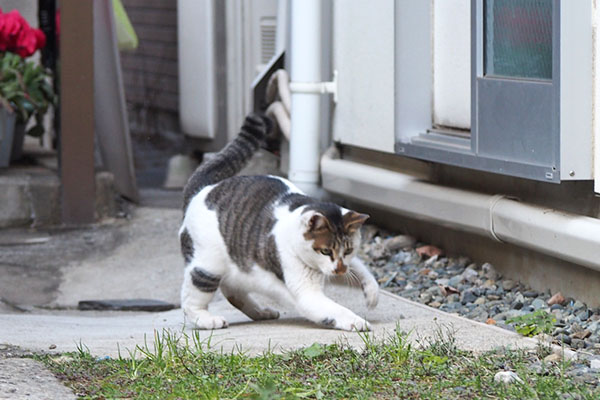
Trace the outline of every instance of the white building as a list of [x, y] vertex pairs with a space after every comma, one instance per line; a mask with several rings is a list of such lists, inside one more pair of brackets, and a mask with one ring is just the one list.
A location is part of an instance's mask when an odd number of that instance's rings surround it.
[[[179, 45], [188, 49], [192, 41], [199, 51], [180, 53], [181, 125], [187, 134], [209, 144], [224, 126], [231, 138], [245, 114], [261, 100], [265, 83], [281, 50], [286, 52], [281, 61], [291, 77], [291, 146], [282, 166], [292, 180], [309, 191], [320, 188], [359, 204], [380, 222], [445, 248], [448, 253], [465, 254], [478, 261], [489, 261], [505, 274], [528, 283], [538, 290], [549, 290], [580, 298], [591, 306], [600, 306], [600, 173], [599, 79], [595, 78], [600, 65], [596, 29], [599, 20], [597, 0], [434, 0], [430, 1], [394, 0], [269, 0], [253, 1], [179, 0]], [[190, 86], [190, 73], [201, 78]], [[310, 93], [313, 89], [335, 94]], [[209, 88], [203, 102], [197, 100]]]

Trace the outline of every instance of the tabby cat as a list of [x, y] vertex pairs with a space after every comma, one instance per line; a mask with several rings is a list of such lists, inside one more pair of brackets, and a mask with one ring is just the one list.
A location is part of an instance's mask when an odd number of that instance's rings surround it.
[[193, 173], [184, 189], [184, 218], [179, 234], [182, 252], [186, 265], [181, 294], [182, 308], [187, 319], [201, 329], [217, 329], [229, 326], [224, 317], [210, 314], [207, 307], [218, 287], [232, 305], [254, 320], [276, 319], [280, 312], [259, 306], [250, 293], [260, 293], [274, 298], [278, 304], [291, 302], [302, 316], [320, 325], [336, 329], [364, 331], [370, 329], [369, 322], [324, 295], [323, 288], [326, 276], [350, 274], [360, 282], [368, 307], [376, 306], [378, 298], [378, 285], [366, 267], [355, 255], [361, 241], [360, 228], [369, 216], [326, 202], [322, 202], [305, 195], [288, 180], [273, 176], [236, 176], [264, 140], [271, 129], [271, 121], [265, 116], [255, 113], [247, 116], [238, 136], [213, 158], [203, 164]]

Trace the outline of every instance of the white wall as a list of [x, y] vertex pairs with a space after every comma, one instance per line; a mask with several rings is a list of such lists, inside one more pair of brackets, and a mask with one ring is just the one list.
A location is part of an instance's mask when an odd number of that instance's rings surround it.
[[338, 70], [338, 102], [333, 108], [333, 119], [332, 123], [334, 140], [342, 143], [390, 153], [394, 151], [394, 0], [378, 0], [376, 7], [370, 2], [359, 0], [335, 0], [333, 4], [333, 69]]
[[470, 37], [470, 0], [433, 0], [433, 122], [440, 125], [470, 130], [471, 106], [470, 62], [471, 58]]
[[28, 22], [32, 27], [38, 27], [38, 19], [37, 15], [38, 9], [38, 0], [0, 0], [0, 7], [4, 13], [6, 13], [14, 9], [18, 9], [21, 14]]

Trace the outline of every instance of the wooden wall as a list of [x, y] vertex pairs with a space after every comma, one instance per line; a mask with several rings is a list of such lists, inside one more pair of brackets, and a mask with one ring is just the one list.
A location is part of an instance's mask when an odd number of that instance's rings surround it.
[[121, 59], [124, 78], [125, 90], [133, 132], [156, 133], [162, 130], [178, 131], [178, 77], [177, 44], [177, 2], [173, 0], [123, 0], [123, 4], [135, 29], [139, 39], [139, 47], [134, 53], [122, 52]]

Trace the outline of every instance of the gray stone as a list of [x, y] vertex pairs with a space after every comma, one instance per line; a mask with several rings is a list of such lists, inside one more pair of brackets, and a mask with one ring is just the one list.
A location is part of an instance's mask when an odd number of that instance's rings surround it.
[[467, 317], [473, 319], [477, 321], [482, 322], [486, 321], [489, 316], [488, 312], [486, 310], [483, 306], [480, 306], [475, 308], [466, 314]]
[[434, 271], [430, 271], [427, 275], [428, 278], [433, 280], [437, 279], [439, 275], [438, 273]]
[[530, 291], [526, 291], [522, 294], [526, 297], [531, 298], [538, 297], [539, 293], [535, 291], [529, 290]]
[[448, 286], [449, 284], [449, 279], [447, 278], [439, 278], [435, 280], [435, 282], [436, 284], [444, 286]]
[[590, 372], [590, 368], [586, 367], [587, 366], [582, 366], [579, 364], [575, 364], [573, 367], [575, 368], [571, 370], [566, 372], [566, 376], [574, 377], [577, 376], [581, 376]]
[[459, 294], [454, 293], [449, 295], [446, 298], [446, 302], [449, 303], [453, 303], [458, 302], [460, 301], [460, 297]]
[[460, 302], [455, 302], [451, 303], [441, 304], [440, 310], [452, 313], [457, 312], [462, 306]]
[[463, 278], [460, 274], [449, 279], [448, 284], [450, 286], [456, 287], [462, 282]]
[[577, 317], [582, 321], [587, 321], [590, 316], [590, 312], [589, 310], [585, 310], [578, 313], [577, 312]]
[[404, 235], [399, 235], [383, 240], [383, 244], [389, 252], [395, 252], [404, 248], [411, 247], [415, 244], [416, 240], [412, 236]]
[[545, 308], [547, 306], [545, 301], [535, 298], [537, 299], [533, 300], [532, 304], [531, 304], [534, 309], [535, 310], [539, 310]]
[[419, 297], [422, 302], [426, 304], [432, 301], [433, 299], [433, 297], [431, 293], [427, 292], [422, 292]]
[[519, 383], [523, 383], [522, 379], [515, 373], [512, 371], [502, 371], [497, 373], [496, 373], [494, 377], [494, 382], [498, 383], [507, 384]]
[[461, 294], [460, 300], [462, 304], [473, 303], [477, 298], [476, 294], [472, 291], [468, 290], [470, 291], [466, 291]]
[[471, 268], [467, 268], [462, 274], [463, 281], [464, 280], [470, 282], [475, 282], [475, 281], [478, 277], [478, 272]]
[[566, 344], [571, 344], [571, 337], [565, 334], [563, 334], [558, 337], [559, 341]]
[[151, 312], [167, 311], [176, 308], [174, 304], [163, 301], [150, 299], [118, 299], [114, 300], [86, 300], [78, 302], [78, 310], [106, 310], [129, 311], [153, 311]]
[[521, 309], [523, 306], [525, 302], [524, 296], [519, 292], [516, 294], [511, 305], [511, 307], [517, 309]]
[[432, 286], [427, 289], [427, 292], [432, 294], [434, 296], [441, 296], [442, 294], [441, 289], [437, 286]]
[[538, 361], [530, 365], [529, 368], [532, 371], [536, 374], [538, 375], [542, 375], [546, 372], [541, 362]]
[[430, 307], [437, 308], [441, 308], [439, 307], [443, 304], [439, 301], [435, 300], [428, 304]]
[[494, 281], [498, 280], [499, 276], [498, 272], [496, 270], [492, 265], [488, 263], [484, 263], [481, 268], [484, 275], [487, 278]]
[[584, 344], [584, 340], [580, 339], [576, 339], [572, 338], [571, 341], [571, 346], [577, 349], [581, 349], [585, 347]]
[[395, 263], [402, 264], [408, 263], [412, 261], [413, 259], [413, 254], [409, 252], [399, 251], [399, 252], [395, 254], [391, 257], [390, 261]]
[[523, 303], [523, 302], [515, 300], [511, 304], [511, 308], [518, 310], [522, 309], [524, 304]]
[[513, 318], [527, 314], [527, 313], [521, 310], [506, 310], [508, 311], [501, 312], [494, 316], [495, 319], [500, 320], [504, 320], [508, 319]]
[[388, 253], [380, 238], [376, 236], [374, 244], [373, 242], [367, 251], [369, 256], [375, 260], [380, 259], [387, 257]]
[[573, 305], [572, 308], [577, 311], [585, 307], [585, 303], [584, 305], [581, 301], [577, 300]]
[[513, 289], [516, 285], [517, 284], [515, 281], [506, 279], [508, 280], [506, 280], [502, 281], [502, 287], [505, 291], [509, 291]]

